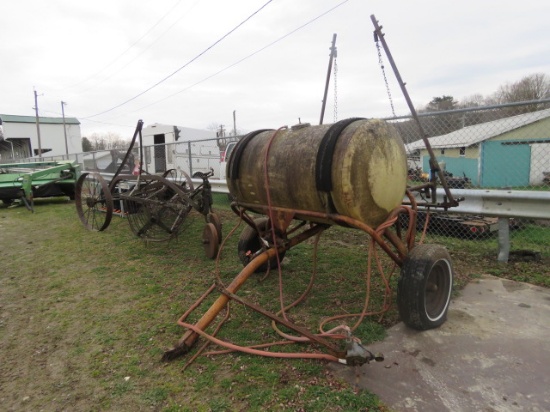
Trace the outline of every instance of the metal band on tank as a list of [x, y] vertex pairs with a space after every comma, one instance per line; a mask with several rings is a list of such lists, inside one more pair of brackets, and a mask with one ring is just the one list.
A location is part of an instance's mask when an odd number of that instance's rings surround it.
[[360, 120], [364, 120], [364, 118], [350, 118], [348, 119], [344, 119], [332, 125], [326, 132], [321, 141], [317, 155], [315, 172], [316, 186], [317, 190], [327, 192], [331, 192], [333, 187], [332, 176], [332, 170], [333, 156], [336, 144], [340, 135], [344, 130], [347, 127], [354, 122]]
[[272, 130], [274, 129], [261, 129], [259, 130], [253, 131], [244, 136], [237, 144], [234, 149], [230, 157], [229, 161], [229, 165], [227, 177], [231, 180], [239, 178], [240, 160], [246, 146], [252, 138], [263, 132]]

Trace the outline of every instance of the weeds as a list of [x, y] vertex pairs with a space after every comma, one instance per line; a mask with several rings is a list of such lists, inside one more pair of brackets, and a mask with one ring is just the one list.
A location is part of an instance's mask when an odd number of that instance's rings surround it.
[[[184, 332], [175, 321], [214, 281], [215, 263], [205, 257], [200, 239], [204, 222], [198, 214], [191, 212], [182, 235], [168, 243], [146, 244], [134, 237], [124, 219], [115, 218], [105, 232], [88, 232], [80, 224], [73, 204], [64, 200], [37, 201], [34, 215], [22, 209], [0, 208], [0, 293], [3, 314], [0, 335], [3, 368], [18, 376], [17, 380], [3, 379], [4, 390], [24, 397], [29, 389], [36, 394], [23, 406], [20, 400], [10, 400], [13, 409], [80, 410], [134, 410], [147, 409], [169, 411], [283, 410], [332, 411], [385, 410], [374, 395], [357, 391], [333, 377], [319, 361], [271, 359], [240, 354], [200, 357], [182, 374], [182, 369], [189, 357], [166, 364], [159, 362], [163, 351], [171, 347]], [[323, 234], [319, 245], [316, 278], [312, 292], [303, 303], [289, 311], [289, 317], [315, 331], [321, 321], [336, 314], [361, 312], [365, 299], [368, 237], [357, 231], [335, 227]], [[519, 262], [502, 266], [495, 261], [496, 240], [470, 241], [432, 236], [428, 241], [446, 244], [454, 259], [458, 286], [485, 273], [548, 286], [548, 265]], [[231, 317], [218, 334], [220, 338], [244, 345], [280, 339], [266, 318], [234, 302], [231, 306]], [[303, 293], [312, 275], [313, 243], [306, 242], [287, 252], [283, 269], [284, 284], [283, 299], [287, 305]], [[262, 281], [262, 275], [252, 277], [238, 294], [276, 313], [279, 309], [278, 276], [276, 271]], [[384, 338], [385, 327], [397, 322], [397, 312], [392, 308], [382, 320], [378, 317], [367, 318], [355, 333], [365, 344]], [[222, 280], [230, 281], [242, 268], [236, 254], [237, 234], [227, 240], [219, 267]], [[530, 241], [530, 233], [548, 240], [548, 232], [529, 227], [513, 234], [514, 247], [535, 248], [540, 244]], [[222, 215], [224, 235], [238, 222], [229, 210], [225, 196], [215, 197], [215, 206]], [[378, 275], [372, 278], [370, 309], [382, 306], [384, 285]], [[62, 391], [49, 398], [38, 396], [56, 386], [63, 385]], [[213, 296], [190, 317], [196, 320], [209, 306]], [[280, 350], [297, 351], [312, 349], [293, 344]], [[394, 287], [400, 271], [395, 271], [389, 282]], [[392, 268], [391, 262], [385, 262], [388, 275]]]

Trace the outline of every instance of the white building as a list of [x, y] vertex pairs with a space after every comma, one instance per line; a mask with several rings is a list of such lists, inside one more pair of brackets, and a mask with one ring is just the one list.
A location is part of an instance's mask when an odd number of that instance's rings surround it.
[[216, 136], [216, 131], [196, 129], [179, 126], [154, 123], [143, 128], [142, 133], [143, 145], [145, 149], [145, 164], [143, 168], [150, 173], [161, 173], [170, 169], [180, 169], [191, 175], [198, 171], [207, 172], [210, 168], [214, 169], [215, 177], [219, 177], [220, 151], [219, 145], [221, 141]]
[[66, 117], [65, 122], [66, 142], [65, 138], [63, 118], [51, 117], [39, 117], [40, 143], [38, 137], [38, 130], [35, 116], [24, 116], [0, 114], [2, 121], [4, 140], [0, 142], [0, 159], [14, 159], [33, 157], [39, 156], [39, 146], [43, 156], [59, 156], [67, 154], [78, 153], [82, 152], [80, 123], [76, 118]]

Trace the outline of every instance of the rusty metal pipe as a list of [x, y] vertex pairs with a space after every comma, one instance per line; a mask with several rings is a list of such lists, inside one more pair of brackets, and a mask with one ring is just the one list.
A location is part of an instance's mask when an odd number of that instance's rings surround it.
[[[390, 248], [383, 238], [381, 234], [377, 233], [372, 227], [358, 220], [343, 215], [291, 209], [276, 207], [272, 207], [273, 210], [290, 213], [294, 213], [298, 219], [311, 220], [315, 221], [316, 220], [329, 223], [333, 222], [340, 225], [350, 226], [367, 232], [388, 255], [393, 260], [401, 267], [403, 263], [403, 259]], [[260, 205], [246, 204], [238, 203], [241, 207], [255, 211], [263, 211], [267, 207]], [[403, 244], [398, 238], [394, 246], [399, 250], [405, 251]], [[393, 240], [389, 241], [393, 244]]]
[[223, 290], [222, 293], [225, 294], [232, 299], [248, 307], [270, 319], [298, 333], [307, 338], [311, 341], [327, 348], [335, 356], [340, 359], [345, 358], [346, 354], [330, 342], [323, 338], [310, 332], [310, 331], [274, 314], [257, 305], [240, 298], [236, 295]]
[[[247, 279], [255, 273], [255, 270], [276, 256], [277, 248], [270, 248], [252, 260], [237, 276], [226, 288], [228, 292], [233, 294], [237, 292]], [[225, 307], [231, 298], [225, 294], [221, 294], [194, 326], [203, 331], [214, 321], [217, 316]], [[187, 330], [177, 343], [174, 348], [168, 351], [164, 354], [162, 359], [166, 361], [187, 353], [195, 343], [199, 336], [196, 331]], [[322, 225], [316, 225], [290, 239], [282, 246], [278, 247], [278, 253], [281, 253], [323, 231], [327, 228]], [[178, 324], [183, 325], [183, 319], [189, 315], [190, 311], [188, 311], [178, 320]]]
[[[458, 206], [458, 201], [455, 200], [447, 184], [446, 179], [438, 163], [430, 143], [424, 130], [421, 124], [417, 113], [407, 91], [405, 82], [403, 81], [384, 37], [385, 36], [374, 15], [369, 16], [375, 28], [375, 34], [380, 41], [384, 49], [389, 62], [393, 70], [404, 97], [410, 110], [414, 120], [418, 127], [422, 139], [428, 152], [430, 159], [430, 167], [433, 172], [436, 172], [440, 180], [444, 190], [450, 202], [444, 207], [453, 206]], [[436, 183], [434, 173], [432, 173], [431, 190], [433, 199], [436, 199]]]

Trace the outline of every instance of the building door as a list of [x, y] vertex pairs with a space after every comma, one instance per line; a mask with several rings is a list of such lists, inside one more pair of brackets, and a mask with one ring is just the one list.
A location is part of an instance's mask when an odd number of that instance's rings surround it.
[[483, 143], [482, 153], [481, 176], [481, 186], [498, 188], [509, 187], [521, 187], [529, 185], [531, 150], [529, 144], [520, 144], [503, 141], [488, 141]]
[[163, 173], [166, 169], [166, 156], [165, 135], [163, 134], [154, 134], [154, 173]]

